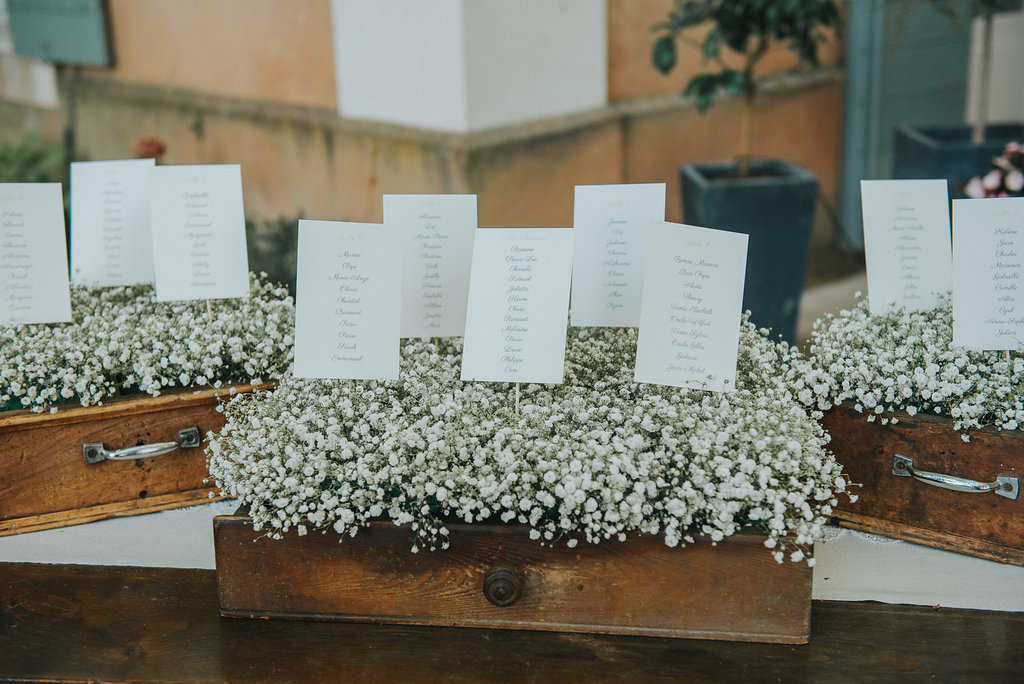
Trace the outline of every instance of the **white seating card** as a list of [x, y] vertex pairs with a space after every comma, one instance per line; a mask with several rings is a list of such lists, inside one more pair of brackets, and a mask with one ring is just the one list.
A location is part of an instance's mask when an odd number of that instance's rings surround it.
[[947, 181], [943, 180], [861, 180], [861, 187], [865, 248], [870, 310], [877, 315], [896, 305], [912, 310], [923, 310], [936, 307], [939, 295], [952, 289], [951, 246]]
[[383, 223], [397, 229], [402, 241], [402, 292], [401, 337], [433, 337], [464, 336], [474, 233], [477, 226], [477, 204], [475, 195], [383, 195]]
[[399, 377], [400, 262], [397, 230], [377, 224], [300, 220], [298, 227], [295, 348], [294, 375], [306, 378], [371, 379], [393, 380]]
[[150, 169], [150, 205], [156, 288], [156, 300], [163, 301], [248, 297], [249, 292], [248, 267], [240, 166], [231, 164], [220, 165], [158, 166]]
[[574, 227], [576, 231], [571, 298], [571, 318], [573, 326], [611, 326], [634, 327], [639, 325], [648, 232], [652, 221], [664, 221], [666, 188], [664, 183], [600, 185], [575, 186]]
[[0, 324], [9, 325], [71, 321], [71, 313], [62, 193], [60, 183], [0, 183]]
[[1024, 347], [1024, 198], [954, 199], [953, 204], [953, 340], [956, 345], [982, 350], [1017, 350]]
[[155, 163], [152, 158], [112, 161], [76, 162], [70, 163], [71, 192], [71, 281], [77, 283], [104, 286], [116, 286], [155, 282], [149, 206], [148, 173]]
[[571, 228], [478, 229], [475, 239], [461, 374], [462, 380], [550, 383], [561, 383], [563, 379], [574, 232]]
[[748, 235], [666, 222], [653, 223], [650, 230], [642, 311], [638, 337], [635, 379], [639, 382], [731, 392], [735, 384]]

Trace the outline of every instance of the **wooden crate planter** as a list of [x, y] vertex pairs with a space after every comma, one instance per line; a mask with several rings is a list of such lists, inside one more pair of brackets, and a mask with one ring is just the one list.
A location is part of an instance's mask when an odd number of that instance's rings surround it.
[[[157, 397], [141, 396], [108, 400], [102, 406], [62, 408], [54, 414], [23, 410], [0, 413], [0, 536], [84, 523], [116, 516], [132, 515], [207, 502], [215, 488], [203, 481], [209, 476], [202, 447], [207, 431], [220, 429], [226, 420], [215, 408], [231, 391], [227, 387], [218, 389], [169, 391]], [[179, 431], [197, 428], [182, 436], [183, 447], [150, 458], [127, 460], [108, 460], [99, 453], [155, 443], [179, 441]], [[253, 386], [236, 386], [236, 391], [250, 391]]]
[[450, 524], [450, 548], [443, 551], [410, 553], [415, 540], [410, 530], [384, 521], [339, 542], [337, 534], [315, 532], [300, 537], [293, 531], [277, 541], [253, 530], [250, 518], [239, 515], [215, 517], [214, 524], [219, 601], [222, 615], [232, 617], [336, 620], [340, 621], [600, 633], [806, 644], [810, 630], [811, 569], [804, 563], [776, 563], [758, 535], [736, 535], [715, 546], [702, 539], [684, 549], [666, 547], [661, 539], [649, 536], [591, 545], [544, 547], [531, 539], [523, 526]]
[[[865, 415], [846, 405], [828, 410], [821, 422], [832, 437], [831, 447], [851, 481], [864, 484], [855, 503], [842, 502], [833, 515], [839, 525], [1015, 565], [1024, 565], [1024, 497], [1015, 495], [1018, 480], [1024, 473], [1024, 433], [987, 428], [970, 431], [970, 443], [962, 441], [961, 433], [953, 429], [951, 419], [932, 415], [897, 413], [897, 424], [868, 423]], [[899, 455], [911, 460], [914, 471], [926, 471], [922, 476], [930, 480], [933, 473], [976, 482], [994, 491], [965, 492], [935, 487], [911, 477], [905, 462], [893, 461]]]

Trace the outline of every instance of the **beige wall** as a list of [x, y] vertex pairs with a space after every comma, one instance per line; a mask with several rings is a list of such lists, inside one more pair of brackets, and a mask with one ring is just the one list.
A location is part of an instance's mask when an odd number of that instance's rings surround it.
[[331, 108], [336, 104], [330, 0], [108, 0], [114, 68], [92, 71], [117, 80], [186, 89], [202, 93]]
[[[77, 90], [76, 153], [79, 160], [130, 158], [136, 139], [152, 135], [167, 143], [166, 163], [240, 163], [246, 212], [252, 219], [305, 218], [364, 221], [380, 221], [382, 193], [476, 192], [482, 226], [571, 226], [574, 185], [627, 182], [667, 182], [667, 219], [681, 221], [678, 167], [683, 163], [730, 159], [737, 153], [739, 102], [727, 99], [702, 116], [678, 95], [685, 73], [666, 80], [650, 66], [651, 28], [668, 2], [664, 0], [609, 0], [609, 89], [614, 101], [603, 109], [469, 134], [443, 134], [341, 119], [336, 113], [328, 0], [216, 0], [110, 0], [118, 66], [112, 70], [89, 70], [82, 74]], [[835, 205], [842, 134], [843, 73], [834, 67], [799, 77], [773, 77], [763, 84], [755, 121], [755, 157], [784, 157], [805, 166], [820, 179], [824, 208]], [[41, 126], [56, 141], [67, 118], [69, 74], [61, 78], [64, 108], [53, 113], [0, 101], [0, 139], [18, 139], [26, 128]], [[818, 211], [816, 241], [833, 242], [830, 212]]]

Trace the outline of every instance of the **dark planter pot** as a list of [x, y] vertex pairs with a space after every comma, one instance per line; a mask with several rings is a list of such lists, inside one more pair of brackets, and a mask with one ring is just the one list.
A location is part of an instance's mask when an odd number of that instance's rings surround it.
[[784, 161], [768, 160], [752, 163], [752, 176], [741, 178], [736, 176], [736, 163], [715, 163], [681, 166], [681, 177], [684, 223], [742, 233], [749, 235], [743, 306], [751, 311], [751, 320], [759, 326], [768, 328], [791, 343], [795, 341], [799, 304], [804, 282], [818, 187], [816, 178], [800, 166]]
[[987, 127], [984, 141], [978, 145], [971, 142], [971, 127], [964, 124], [951, 125], [921, 126], [901, 126], [896, 129], [894, 141], [893, 177], [899, 179], [947, 179], [951, 197], [963, 197], [963, 187], [972, 177], [985, 174], [991, 167], [991, 160], [1002, 153], [1007, 142], [1024, 140], [1024, 124], [995, 124]]

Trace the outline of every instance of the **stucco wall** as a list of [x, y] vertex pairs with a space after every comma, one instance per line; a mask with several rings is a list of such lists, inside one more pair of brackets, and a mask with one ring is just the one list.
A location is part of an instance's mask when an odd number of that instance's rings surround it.
[[108, 0], [111, 42], [115, 63], [113, 68], [92, 70], [92, 74], [117, 80], [190, 90], [200, 93], [322, 107], [335, 107], [336, 99], [330, 9], [329, 0]]

